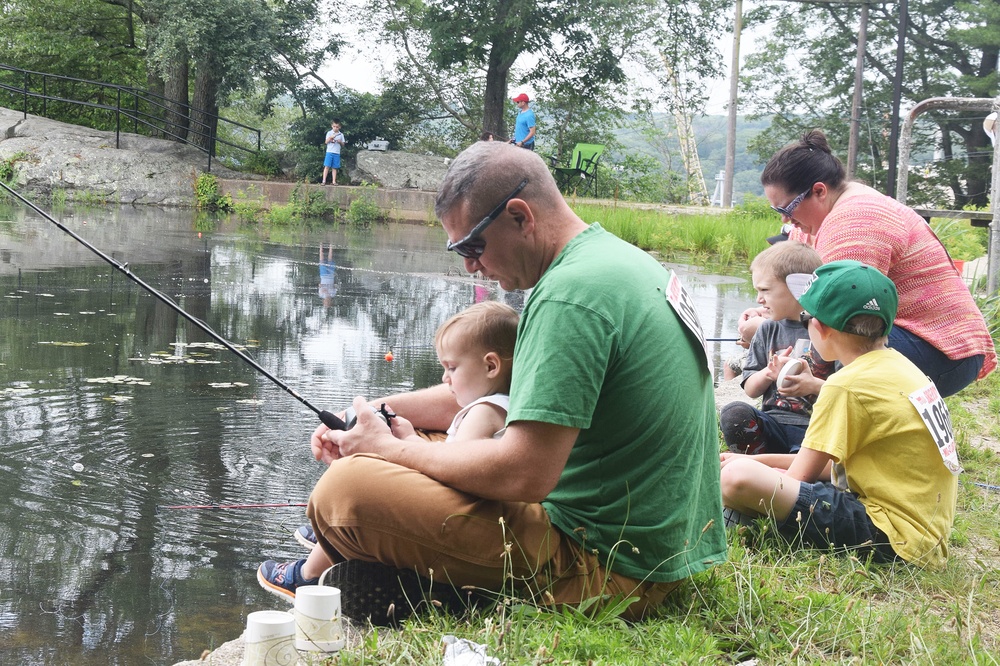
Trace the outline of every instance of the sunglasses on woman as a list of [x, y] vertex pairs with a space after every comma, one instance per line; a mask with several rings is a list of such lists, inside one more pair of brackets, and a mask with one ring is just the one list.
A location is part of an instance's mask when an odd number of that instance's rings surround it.
[[794, 212], [809, 194], [812, 190], [812, 186], [810, 188], [798, 195], [785, 207], [771, 205], [772, 210], [776, 211], [781, 215], [788, 218], [793, 218]]
[[529, 179], [525, 178], [510, 194], [484, 218], [463, 238], [454, 242], [448, 242], [446, 246], [447, 251], [453, 251], [461, 257], [471, 259], [478, 259], [485, 252], [486, 240], [480, 237], [486, 228], [504, 212], [508, 203], [527, 185]]

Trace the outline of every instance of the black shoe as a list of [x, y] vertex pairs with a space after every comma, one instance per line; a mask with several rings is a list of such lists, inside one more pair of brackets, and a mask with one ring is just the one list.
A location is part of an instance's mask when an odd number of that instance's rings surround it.
[[376, 626], [394, 626], [408, 618], [417, 610], [425, 609], [430, 605], [458, 613], [465, 609], [461, 596], [446, 582], [433, 582], [418, 576], [413, 570], [397, 569], [380, 563], [357, 560], [349, 560], [334, 565], [320, 577], [320, 584], [335, 587], [341, 590], [341, 602], [343, 615], [358, 623], [370, 622]]

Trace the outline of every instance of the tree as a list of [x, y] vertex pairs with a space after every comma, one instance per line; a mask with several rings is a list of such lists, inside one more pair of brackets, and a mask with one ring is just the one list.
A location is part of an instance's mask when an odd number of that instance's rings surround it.
[[[229, 93], [251, 90], [258, 79], [266, 82], [265, 106], [281, 93], [296, 93], [308, 81], [323, 83], [315, 70], [340, 47], [336, 38], [316, 39], [317, 16], [322, 16], [321, 0], [212, 0], [10, 0], [0, 3], [0, 25], [3, 29], [0, 54], [3, 61], [42, 71], [117, 84], [144, 87], [167, 97], [166, 116], [175, 123], [170, 133], [183, 140], [189, 131], [191, 142], [207, 148], [215, 131], [215, 115]], [[188, 101], [199, 110], [189, 117]], [[71, 112], [79, 117], [80, 106]]]
[[[215, 120], [221, 100], [234, 91], [249, 90], [256, 78], [268, 81], [269, 103], [278, 92], [295, 92], [307, 78], [318, 78], [314, 71], [327, 56], [336, 53], [340, 43], [330, 39], [314, 47], [312, 28], [319, 11], [318, 0], [288, 0], [279, 3], [262, 0], [217, 0], [208, 3], [200, 0], [146, 0], [143, 15], [150, 33], [148, 60], [154, 71], [167, 81], [188, 63], [194, 71], [193, 113], [191, 119], [192, 143], [208, 148], [215, 133]], [[136, 0], [105, 0], [115, 4], [131, 4]]]
[[[550, 86], [555, 82], [576, 89], [579, 96], [589, 95], [596, 105], [612, 98], [630, 81], [624, 66], [632, 54], [638, 54], [668, 29], [659, 22], [674, 14], [697, 15], [703, 7], [718, 4], [717, 0], [689, 3], [654, 0], [591, 0], [587, 2], [508, 0], [489, 2], [483, 0], [394, 0], [370, 4], [368, 10], [378, 23], [384, 23], [388, 38], [399, 44], [406, 59], [405, 67], [415, 72], [426, 82], [444, 111], [473, 133], [483, 129], [506, 137], [505, 106], [509, 104], [508, 91], [517, 62], [522, 62], [519, 81], [530, 80]], [[479, 101], [475, 107], [463, 106], [452, 92], [457, 80], [476, 79]], [[704, 33], [687, 32], [680, 37], [688, 44]], [[718, 21], [703, 21], [703, 25], [716, 26]], [[567, 99], [565, 89], [559, 95]]]
[[[126, 11], [97, 0], [7, 0], [0, 3], [0, 62], [35, 71], [94, 81], [110, 81], [126, 85], [143, 85], [145, 76], [142, 28], [131, 21]], [[115, 99], [109, 92], [79, 83], [49, 80], [46, 87], [49, 94], [69, 98], [85, 98], [96, 103], [114, 103]], [[114, 127], [106, 111], [53, 105], [48, 108], [51, 114], [71, 113], [74, 117], [83, 115], [92, 123], [101, 127]], [[3, 82], [19, 87], [24, 84], [23, 76], [13, 80], [7, 72]], [[41, 86], [37, 78], [30, 86]], [[18, 103], [11, 99], [7, 104]]]
[[[748, 13], [748, 25], [767, 23], [767, 35], [754, 55], [747, 58], [742, 85], [745, 104], [759, 115], [776, 114], [771, 128], [759, 136], [753, 148], [763, 159], [810, 127], [824, 127], [837, 153], [846, 155], [859, 11], [857, 6], [781, 4]], [[932, 96], [991, 97], [997, 93], [997, 57], [1000, 50], [1000, 1], [986, 0], [977, 3], [948, 0], [910, 0], [902, 94], [904, 109]], [[986, 204], [989, 191], [989, 167], [992, 153], [979, 118], [962, 117], [957, 113], [940, 112], [924, 116], [926, 122], [918, 123], [914, 155], [940, 150], [943, 157], [912, 178], [909, 203], [962, 206]], [[870, 158], [859, 162], [858, 175], [884, 191], [895, 192], [895, 185], [884, 181], [891, 124], [891, 100], [899, 16], [894, 4], [871, 4], [865, 65], [863, 127], [859, 154]], [[949, 201], [942, 200], [942, 187], [950, 191]], [[822, 24], [823, 31], [809, 29]]]

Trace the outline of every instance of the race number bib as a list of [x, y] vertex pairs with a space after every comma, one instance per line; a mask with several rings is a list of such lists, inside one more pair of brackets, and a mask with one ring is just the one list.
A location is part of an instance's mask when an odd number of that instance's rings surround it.
[[713, 370], [709, 356], [707, 346], [700, 322], [695, 311], [693, 301], [675, 272], [671, 270], [666, 291], [666, 299], [687, 329], [691, 332], [699, 343], [710, 375], [714, 377]]
[[929, 433], [935, 442], [946, 467], [956, 476], [963, 470], [958, 460], [956, 442], [954, 436], [949, 412], [935, 385], [932, 382], [925, 387], [909, 395], [909, 399], [916, 409]]

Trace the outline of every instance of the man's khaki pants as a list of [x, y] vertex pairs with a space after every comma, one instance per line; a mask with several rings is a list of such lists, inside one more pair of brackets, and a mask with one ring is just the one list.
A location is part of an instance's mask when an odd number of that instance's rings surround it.
[[371, 455], [356, 455], [333, 462], [317, 484], [310, 498], [307, 512], [320, 544], [334, 562], [355, 559], [380, 562], [397, 568], [413, 570], [424, 577], [460, 588], [467, 586], [493, 591], [515, 592], [543, 604], [576, 604], [595, 597], [638, 598], [621, 616], [635, 621], [657, 607], [678, 582], [650, 584], [609, 571], [595, 555], [551, 525], [542, 504], [486, 500], [452, 489], [418, 472]]

